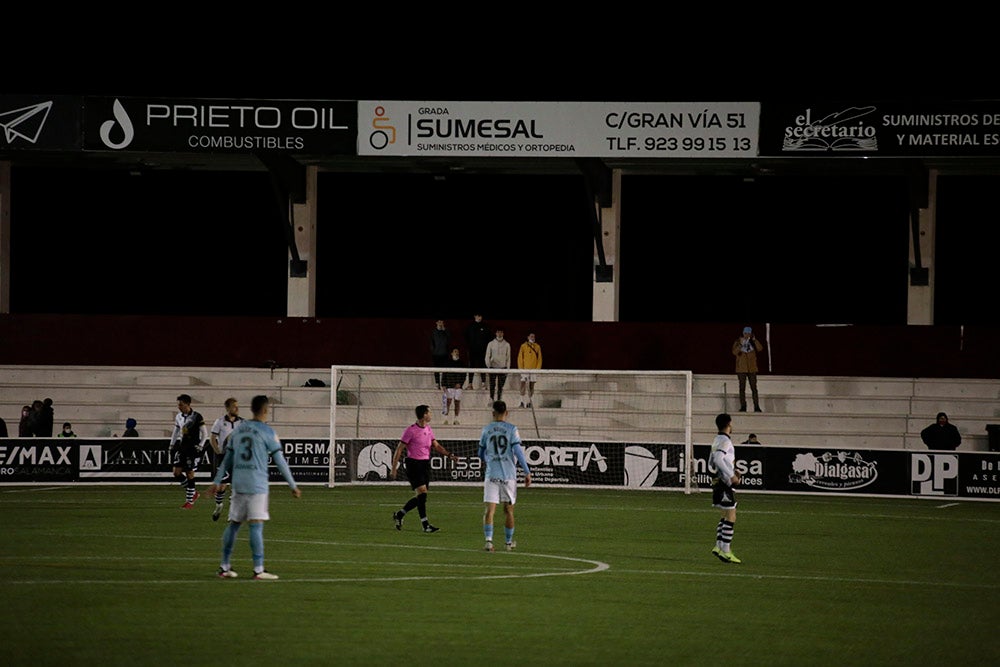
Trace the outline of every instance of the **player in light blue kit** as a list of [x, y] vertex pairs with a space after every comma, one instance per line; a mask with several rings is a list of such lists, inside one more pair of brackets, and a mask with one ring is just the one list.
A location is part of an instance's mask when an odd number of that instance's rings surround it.
[[484, 500], [485, 506], [483, 529], [486, 541], [484, 549], [489, 552], [493, 552], [494, 515], [497, 503], [502, 502], [504, 507], [506, 548], [509, 552], [517, 546], [513, 539], [515, 524], [514, 513], [517, 491], [516, 463], [520, 465], [525, 474], [525, 487], [531, 486], [531, 476], [517, 427], [506, 421], [508, 411], [505, 401], [498, 400], [493, 403], [493, 421], [483, 428], [478, 449], [478, 456], [485, 462], [484, 479]]
[[222, 559], [217, 575], [222, 578], [235, 578], [239, 575], [230, 568], [230, 561], [237, 534], [243, 521], [249, 522], [249, 540], [253, 561], [254, 580], [277, 580], [278, 576], [267, 572], [264, 567], [263, 523], [269, 519], [269, 487], [268, 458], [272, 459], [296, 498], [301, 497], [301, 491], [297, 486], [282, 452], [280, 440], [274, 431], [266, 422], [269, 412], [269, 401], [266, 395], [253, 396], [251, 404], [252, 419], [240, 421], [229, 436], [225, 456], [208, 491], [210, 495], [215, 494], [227, 472], [231, 474], [231, 492], [228, 522], [222, 538]]

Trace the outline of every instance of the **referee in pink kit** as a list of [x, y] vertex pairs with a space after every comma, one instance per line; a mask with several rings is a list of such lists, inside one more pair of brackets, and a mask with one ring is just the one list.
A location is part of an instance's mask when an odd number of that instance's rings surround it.
[[433, 431], [429, 424], [431, 420], [431, 411], [429, 405], [419, 405], [414, 409], [417, 421], [406, 428], [401, 437], [393, 457], [390, 477], [395, 480], [397, 476], [399, 461], [406, 450], [405, 467], [407, 477], [415, 495], [399, 510], [393, 513], [393, 519], [397, 530], [402, 530], [403, 519], [410, 510], [417, 508], [422, 524], [422, 528], [425, 533], [432, 533], [440, 530], [428, 522], [426, 507], [427, 496], [430, 479], [430, 453], [432, 448], [453, 461], [457, 461], [457, 457], [445, 449], [436, 439]]

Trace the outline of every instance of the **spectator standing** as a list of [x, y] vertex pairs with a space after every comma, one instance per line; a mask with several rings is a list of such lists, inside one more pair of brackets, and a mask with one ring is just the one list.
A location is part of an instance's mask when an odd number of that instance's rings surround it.
[[44, 405], [42, 401], [37, 399], [32, 402], [27, 419], [27, 436], [34, 437], [41, 437], [45, 429], [44, 423], [45, 419], [44, 412]]
[[460, 352], [459, 348], [453, 348], [447, 365], [452, 369], [462, 369], [461, 371], [453, 370], [443, 373], [442, 413], [444, 417], [443, 424], [449, 425], [448, 417], [453, 403], [455, 416], [453, 424], [459, 425], [460, 408], [463, 395], [463, 387], [466, 375], [465, 370], [466, 366], [460, 357]]
[[[432, 364], [435, 368], [447, 366], [451, 345], [450, 338], [450, 334], [446, 328], [444, 321], [439, 319], [435, 324], [435, 329], [432, 331], [430, 339], [430, 347]], [[441, 376], [441, 372], [434, 372], [435, 385], [438, 389], [442, 389]]]
[[731, 440], [732, 418], [728, 413], [721, 413], [714, 419], [719, 432], [712, 445], [709, 463], [716, 469], [717, 474], [713, 481], [713, 493], [712, 502], [714, 507], [722, 510], [722, 515], [716, 527], [716, 544], [711, 553], [724, 562], [738, 564], [742, 562], [730, 549], [735, 530], [737, 500], [733, 486], [739, 483], [740, 475], [735, 469], [735, 450]]
[[125, 429], [121, 437], [140, 437], [136, 428], [137, 422], [134, 418], [127, 418], [125, 424]]
[[921, 438], [923, 442], [929, 449], [944, 450], [954, 450], [958, 448], [961, 443], [961, 436], [958, 430], [954, 425], [950, 423], [948, 416], [944, 411], [937, 414], [935, 423], [929, 425], [921, 431]]
[[71, 422], [65, 422], [62, 426], [62, 431], [55, 437], [77, 437], [73, 430]]
[[[216, 463], [213, 472], [213, 479], [219, 465], [223, 459], [228, 445], [228, 439], [235, 427], [243, 419], [239, 415], [239, 406], [236, 398], [231, 397], [226, 399], [224, 403], [225, 413], [214, 422], [210, 432], [210, 441], [213, 451], [213, 459]], [[227, 472], [222, 478], [215, 492], [215, 508], [212, 515], [212, 520], [217, 522], [222, 512], [226, 490], [230, 487], [231, 475]]]
[[[504, 338], [504, 331], [501, 326], [495, 329], [495, 337], [487, 345], [484, 362], [486, 368], [497, 369], [511, 369], [511, 346]], [[492, 406], [494, 400], [502, 400], [502, 393], [507, 377], [507, 373], [490, 373], [488, 378], [490, 396], [488, 405]]]
[[[478, 313], [473, 316], [473, 321], [467, 326], [464, 334], [468, 350], [468, 360], [470, 368], [479, 368], [484, 362], [487, 347], [492, 337], [492, 333], [480, 314]], [[487, 376], [485, 372], [480, 372], [480, 389], [484, 389], [487, 385]], [[468, 378], [468, 385], [466, 389], [474, 390], [474, 372], [470, 372]]]
[[37, 435], [41, 437], [52, 437], [54, 430], [54, 416], [53, 399], [46, 397], [42, 403], [42, 408]]
[[416, 507], [422, 524], [423, 532], [429, 533], [438, 532], [438, 528], [429, 523], [426, 506], [430, 477], [430, 456], [432, 448], [453, 461], [457, 461], [457, 457], [448, 451], [438, 442], [430, 425], [431, 413], [429, 406], [419, 405], [414, 409], [417, 421], [404, 430], [394, 454], [391, 466], [391, 477], [394, 481], [397, 477], [399, 464], [404, 452], [406, 456], [404, 463], [408, 480], [414, 494], [401, 509], [393, 513], [395, 528], [401, 531], [405, 514]]
[[747, 408], [746, 393], [746, 386], [749, 381], [755, 412], [762, 412], [759, 401], [757, 382], [758, 367], [756, 354], [764, 349], [762, 345], [753, 335], [751, 327], [747, 326], [743, 329], [742, 336], [735, 341], [732, 346], [732, 354], [737, 358], [735, 367], [739, 385], [740, 412], [746, 412]]
[[191, 509], [194, 503], [200, 496], [195, 487], [195, 477], [203, 445], [208, 436], [203, 416], [191, 407], [192, 399], [190, 395], [182, 394], [177, 397], [178, 413], [175, 418], [175, 423], [170, 442], [170, 452], [174, 477], [185, 489], [185, 502], [181, 509]]
[[[237, 578], [237, 573], [231, 569], [231, 558], [237, 535], [243, 522], [249, 523], [249, 539], [255, 580], [275, 580], [280, 577], [265, 570], [263, 526], [269, 519], [269, 458], [273, 461], [288, 485], [294, 498], [300, 498], [301, 494], [284, 456], [279, 438], [267, 421], [269, 413], [269, 400], [264, 394], [252, 397], [251, 405], [252, 419], [239, 420], [233, 431], [222, 463], [216, 472], [208, 492], [213, 495], [217, 494], [223, 477], [231, 475], [233, 492], [228, 517], [229, 521], [223, 534], [222, 556], [217, 576], [221, 578]], [[234, 465], [237, 457], [240, 461], [239, 465]]]
[[517, 361], [518, 368], [524, 371], [520, 376], [520, 408], [531, 407], [533, 394], [537, 378], [537, 374], [530, 372], [542, 368], [542, 353], [540, 345], [536, 341], [536, 336], [534, 332], [529, 332], [527, 338], [520, 346]]
[[515, 549], [514, 533], [515, 527], [514, 509], [517, 493], [516, 464], [520, 464], [525, 474], [525, 487], [531, 487], [531, 476], [517, 427], [507, 421], [508, 410], [505, 401], [498, 400], [493, 405], [493, 421], [483, 428], [478, 447], [478, 456], [484, 463], [484, 505], [483, 531], [485, 538], [485, 551], [493, 552], [494, 520], [495, 510], [498, 503], [503, 503], [505, 519], [505, 545], [508, 552]]
[[34, 434], [32, 430], [32, 423], [33, 411], [32, 406], [26, 405], [22, 407], [18, 431], [18, 437], [32, 437]]

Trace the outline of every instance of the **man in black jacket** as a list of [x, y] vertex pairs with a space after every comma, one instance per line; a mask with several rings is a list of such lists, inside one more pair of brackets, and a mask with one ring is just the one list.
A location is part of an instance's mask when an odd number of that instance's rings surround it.
[[949, 422], [948, 417], [945, 412], [938, 412], [935, 423], [930, 425], [921, 431], [921, 438], [924, 443], [929, 449], [948, 450], [954, 450], [961, 444], [961, 436], [957, 428]]
[[[493, 337], [493, 333], [483, 319], [482, 315], [478, 313], [474, 315], [474, 319], [467, 327], [465, 331], [465, 338], [468, 349], [468, 362], [469, 368], [484, 368], [486, 348]], [[469, 372], [467, 389], [472, 391], [474, 382], [475, 372]], [[480, 372], [480, 390], [487, 385], [487, 373]]]

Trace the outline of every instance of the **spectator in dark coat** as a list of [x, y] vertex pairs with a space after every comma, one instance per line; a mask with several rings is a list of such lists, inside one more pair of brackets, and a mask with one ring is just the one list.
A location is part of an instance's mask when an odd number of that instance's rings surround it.
[[[481, 314], [476, 313], [472, 322], [467, 326], [464, 334], [468, 350], [468, 363], [470, 368], [483, 368], [485, 364], [485, 355], [487, 346], [493, 338], [493, 332], [488, 325], [484, 322]], [[480, 372], [480, 383], [479, 390], [487, 387], [487, 376], [486, 372]], [[474, 373], [469, 373], [467, 389], [474, 390]]]
[[46, 397], [42, 403], [42, 408], [41, 419], [39, 424], [39, 428], [35, 434], [40, 437], [52, 437], [54, 430], [54, 417], [53, 400]]
[[45, 406], [41, 400], [33, 400], [27, 419], [27, 436], [36, 437], [42, 437], [44, 432], [44, 427], [45, 417], [44, 412]]
[[122, 437], [139, 437], [136, 427], [138, 422], [133, 418], [128, 418], [125, 423], [125, 430], [122, 435]]
[[32, 431], [31, 422], [33, 413], [32, 406], [26, 405], [22, 407], [18, 431], [18, 437], [30, 437], [34, 435]]
[[[447, 367], [451, 349], [450, 334], [446, 328], [444, 321], [439, 319], [435, 324], [435, 328], [432, 332], [430, 338], [430, 349], [432, 362], [432, 366], [437, 367]], [[434, 372], [435, 385], [438, 389], [442, 389], [442, 380], [440, 372]]]
[[936, 418], [936, 422], [921, 430], [921, 438], [923, 442], [929, 449], [944, 450], [953, 450], [957, 449], [961, 442], [961, 436], [957, 428], [949, 422], [948, 416], [943, 412], [939, 412]]

